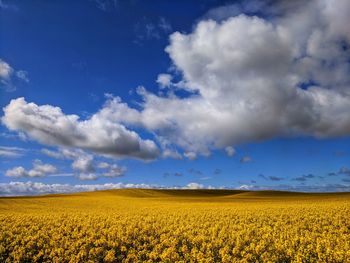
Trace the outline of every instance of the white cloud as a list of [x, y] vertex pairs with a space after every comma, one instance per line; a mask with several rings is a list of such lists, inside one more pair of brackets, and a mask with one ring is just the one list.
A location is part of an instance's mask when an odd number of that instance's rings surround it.
[[73, 169], [82, 173], [91, 173], [95, 171], [94, 165], [93, 163], [94, 159], [93, 155], [89, 154], [84, 151], [79, 149], [75, 149], [61, 148], [57, 151], [55, 151], [43, 148], [41, 151], [44, 154], [50, 157], [57, 159], [64, 159], [73, 160], [72, 165], [71, 165]]
[[243, 190], [253, 190], [257, 188], [256, 186], [252, 185], [242, 185], [240, 186], [236, 189]]
[[118, 164], [110, 164], [106, 162], [100, 162], [97, 166], [98, 168], [106, 170], [101, 173], [102, 176], [112, 178], [116, 177], [120, 177], [124, 175], [126, 173], [127, 169], [126, 167], [122, 167], [117, 165]]
[[145, 184], [125, 184], [121, 183], [91, 184], [72, 185], [68, 184], [47, 184], [28, 181], [30, 182], [20, 182], [0, 183], [0, 195], [5, 196], [28, 195], [52, 194], [59, 193], [68, 193], [77, 192], [92, 191], [113, 189], [136, 188], [152, 188], [156, 186]]
[[57, 173], [57, 168], [54, 166], [50, 164], [45, 164], [40, 161], [41, 160], [36, 160], [33, 164], [33, 169], [31, 169], [28, 173], [30, 177], [38, 177], [44, 176], [48, 174], [54, 174], [56, 171]]
[[11, 76], [12, 75], [14, 70], [13, 69], [9, 64], [1, 59], [0, 60], [0, 78], [2, 79], [6, 79], [8, 80]]
[[77, 178], [80, 180], [96, 180], [98, 178], [96, 174], [92, 173], [82, 173], [78, 174]]
[[[77, 150], [64, 148], [62, 148], [58, 151], [53, 151], [43, 148], [41, 152], [51, 157], [58, 159], [66, 159], [73, 160], [72, 165], [73, 169], [78, 172], [76, 177], [81, 180], [95, 180], [99, 178], [99, 176], [107, 177], [111, 178], [123, 176], [126, 172], [128, 168], [119, 166], [116, 164], [112, 164], [105, 162], [100, 162], [96, 164], [94, 162], [94, 156], [85, 152], [81, 150]], [[97, 171], [96, 167], [104, 171]]]
[[54, 151], [47, 149], [43, 148], [42, 150], [41, 148], [41, 153], [42, 153], [48, 156], [56, 159], [60, 159], [64, 158], [63, 154], [60, 152]]
[[58, 152], [60, 154], [64, 157], [63, 158], [74, 160], [90, 155], [86, 153], [86, 152], [80, 149], [62, 148], [60, 148]]
[[124, 175], [127, 170], [126, 167], [121, 167], [115, 164], [111, 164], [113, 165], [109, 165], [108, 170], [108, 171], [102, 173], [102, 176], [112, 178], [116, 177], [120, 177]]
[[[10, 64], [0, 58], [0, 87], [2, 87], [5, 91], [10, 92], [11, 92], [17, 89], [16, 88], [17, 79], [21, 80], [19, 81], [29, 82], [28, 73], [28, 72], [21, 70], [15, 71], [10, 65]], [[0, 4], [1, 6], [1, 1]]]
[[240, 161], [241, 163], [245, 163], [252, 162], [253, 161], [251, 157], [249, 156], [245, 156], [241, 158]]
[[53, 174], [57, 172], [57, 168], [54, 166], [50, 164], [45, 164], [43, 163], [39, 160], [35, 160], [33, 163], [33, 167], [30, 171], [25, 169], [21, 166], [15, 167], [6, 171], [5, 174], [6, 176], [11, 177], [19, 178], [22, 177], [42, 177], [48, 175]]
[[0, 60], [0, 83], [3, 88], [7, 91], [11, 91], [15, 90], [15, 88], [12, 83], [11, 78], [14, 70], [13, 69], [9, 64], [1, 59]]
[[23, 155], [26, 150], [22, 148], [16, 147], [14, 147], [0, 146], [0, 157], [10, 157], [14, 158], [15, 157], [19, 157], [23, 156]]
[[61, 148], [57, 151], [54, 151], [43, 148], [41, 152], [53, 158], [60, 159], [64, 159], [73, 160], [71, 165], [72, 169], [76, 172], [75, 176], [80, 180], [95, 180], [99, 178], [95, 172], [94, 159], [93, 155], [91, 155], [82, 150], [78, 149], [79, 150], [65, 148]]
[[97, 166], [98, 168], [105, 169], [109, 168], [110, 164], [109, 164], [105, 162], [100, 162]]
[[83, 173], [91, 173], [95, 171], [95, 169], [93, 165], [93, 157], [89, 155], [82, 155], [77, 158], [76, 158], [72, 164], [72, 168], [75, 170], [77, 170]]
[[29, 72], [22, 70], [20, 70], [16, 72], [16, 76], [20, 79], [28, 83], [29, 82], [28, 73]]
[[21, 166], [17, 167], [15, 167], [6, 171], [5, 175], [9, 177], [23, 177], [28, 176], [28, 172]]
[[162, 157], [165, 158], [179, 159], [178, 160], [182, 159], [182, 155], [177, 151], [176, 150], [164, 149], [162, 153]]
[[234, 156], [236, 152], [234, 148], [231, 146], [227, 146], [225, 149], [227, 155], [230, 157]]
[[163, 74], [159, 74], [156, 81], [158, 83], [161, 88], [166, 88], [171, 86], [172, 82], [172, 75], [168, 74], [161, 73]]
[[183, 188], [187, 189], [201, 189], [205, 188], [205, 186], [201, 184], [193, 182], [186, 185], [187, 186]]
[[186, 152], [185, 151], [184, 156], [190, 160], [195, 160], [197, 158], [197, 154], [194, 152]]
[[[27, 103], [24, 98], [18, 98], [11, 101], [4, 109], [4, 115], [1, 120], [10, 130], [21, 131], [26, 133], [29, 137], [38, 141], [44, 144], [59, 146], [75, 147], [92, 151], [99, 154], [122, 158], [123, 157], [130, 157], [145, 160], [151, 160], [157, 157], [159, 153], [158, 148], [154, 142], [150, 140], [142, 140], [137, 133], [129, 130], [117, 121], [117, 116], [123, 112], [115, 112], [116, 117], [109, 113], [114, 110], [108, 106], [114, 102], [109, 102], [98, 112], [86, 120], [80, 120], [78, 115], [65, 115], [60, 108], [49, 105], [45, 105], [39, 106], [33, 103]], [[120, 109], [124, 106], [115, 98], [115, 102]]]

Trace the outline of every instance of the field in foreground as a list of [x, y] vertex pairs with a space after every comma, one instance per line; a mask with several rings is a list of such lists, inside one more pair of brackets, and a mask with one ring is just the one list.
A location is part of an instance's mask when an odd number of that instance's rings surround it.
[[41, 197], [0, 198], [0, 262], [350, 262], [350, 194], [303, 194], [280, 192], [252, 192], [217, 190], [144, 190], [128, 189], [66, 195], [56, 195]]

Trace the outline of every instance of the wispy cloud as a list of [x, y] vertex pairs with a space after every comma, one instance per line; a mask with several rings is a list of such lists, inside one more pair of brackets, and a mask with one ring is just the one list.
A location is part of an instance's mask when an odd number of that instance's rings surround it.
[[17, 11], [18, 9], [18, 7], [12, 3], [11, 4], [7, 3], [10, 1], [0, 0], [0, 9], [5, 10], [10, 10]]
[[27, 150], [23, 148], [15, 147], [0, 146], [0, 157], [7, 157], [11, 158], [20, 157], [24, 155], [24, 154]]
[[160, 39], [166, 36], [172, 31], [172, 27], [170, 23], [166, 18], [162, 17], [158, 17], [157, 20], [152, 20], [148, 18], [144, 17], [135, 25], [135, 30], [136, 38], [134, 42], [135, 43], [139, 45], [142, 45], [144, 41], [149, 40], [155, 39], [156, 40]]
[[22, 141], [27, 141], [27, 138], [25, 134], [21, 132], [14, 133], [10, 132], [1, 132], [0, 135], [0, 137], [2, 137], [6, 139], [18, 140], [16, 139], [18, 139]]
[[16, 72], [16, 77], [22, 80], [27, 83], [29, 82], [28, 72], [23, 70], [20, 70]]
[[117, 8], [118, 6], [118, 0], [89, 0], [92, 1], [95, 3], [96, 7], [102, 11], [106, 12], [111, 11]]
[[49, 174], [48, 177], [72, 177], [76, 175], [73, 173], [57, 173], [55, 174]]

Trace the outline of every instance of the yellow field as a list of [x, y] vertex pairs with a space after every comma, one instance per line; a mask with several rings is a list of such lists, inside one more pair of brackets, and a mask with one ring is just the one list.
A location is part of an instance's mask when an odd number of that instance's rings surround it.
[[54, 196], [22, 198], [0, 198], [0, 262], [350, 262], [350, 194], [295, 194], [279, 192], [252, 192], [209, 190], [138, 190], [129, 189]]

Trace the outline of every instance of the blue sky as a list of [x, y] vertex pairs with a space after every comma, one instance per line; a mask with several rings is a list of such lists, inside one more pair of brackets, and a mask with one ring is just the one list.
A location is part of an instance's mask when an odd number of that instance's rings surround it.
[[[307, 5], [291, 4], [286, 1], [169, 1], [120, 1], [104, 0], [96, 1], [11, 1], [1, 0], [0, 5], [0, 98], [2, 122], [0, 129], [0, 195], [57, 192], [52, 185], [94, 185], [98, 185], [142, 187], [218, 187], [252, 189], [281, 189], [307, 191], [349, 191], [350, 131], [349, 49], [350, 32], [344, 26], [346, 16], [342, 16], [342, 10], [350, 10], [349, 4], [341, 1], [336, 17], [333, 9], [320, 4], [321, 0]], [[311, 22], [316, 8], [324, 8], [324, 17], [317, 18], [323, 22], [316, 25]], [[299, 21], [292, 29], [290, 20]], [[20, 186], [27, 188], [20, 192]]]

